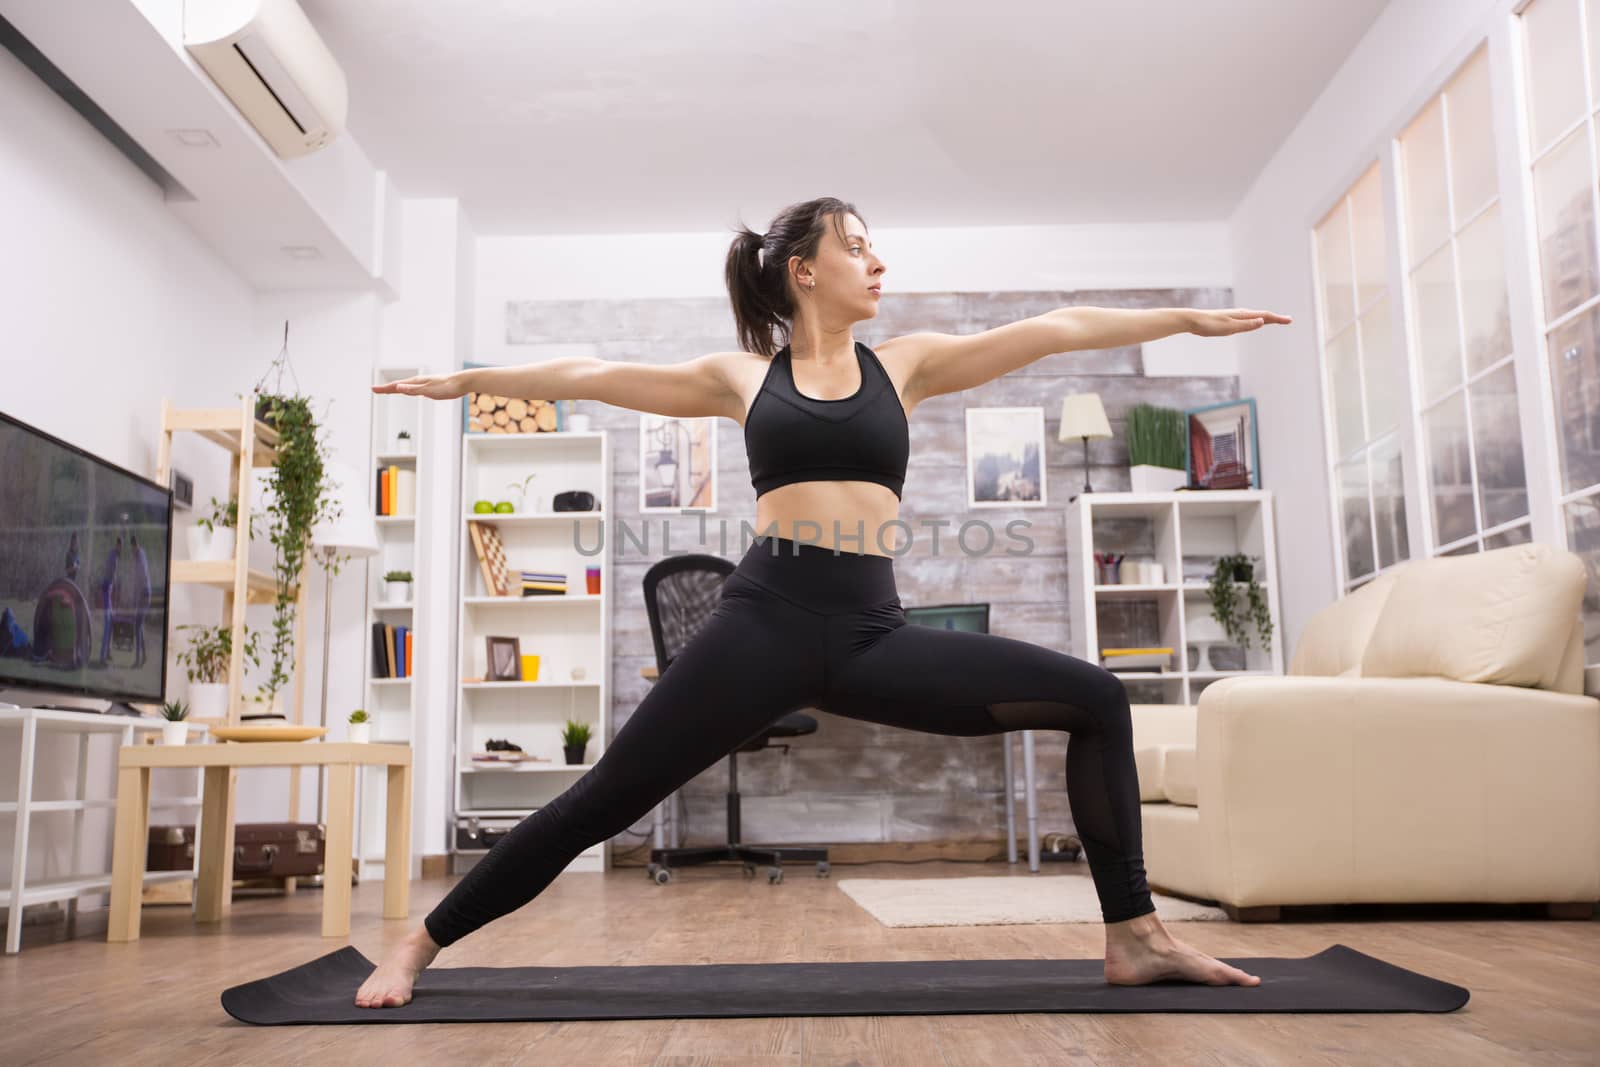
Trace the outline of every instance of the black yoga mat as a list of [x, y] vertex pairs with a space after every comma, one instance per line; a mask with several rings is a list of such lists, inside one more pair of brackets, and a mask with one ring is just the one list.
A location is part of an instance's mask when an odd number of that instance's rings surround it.
[[430, 968], [419, 975], [412, 1001], [401, 1007], [365, 1008], [354, 1005], [354, 993], [376, 966], [353, 947], [345, 947], [282, 973], [226, 989], [220, 997], [225, 1011], [241, 1021], [263, 1025], [349, 1023], [543, 1021], [664, 1018], [1084, 1012], [1254, 1013], [1259, 1012], [1451, 1012], [1465, 1005], [1470, 992], [1336, 944], [1307, 958], [1230, 958], [1226, 961], [1261, 977], [1257, 987], [1213, 986], [1170, 980], [1134, 987], [1107, 984], [1101, 959], [1042, 959], [619, 966]]

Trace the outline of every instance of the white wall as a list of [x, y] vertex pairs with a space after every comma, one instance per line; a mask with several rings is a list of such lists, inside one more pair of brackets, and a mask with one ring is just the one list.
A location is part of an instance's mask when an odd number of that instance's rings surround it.
[[[1240, 303], [1269, 308], [1294, 316], [1295, 328], [1238, 337], [1241, 395], [1256, 397], [1263, 484], [1276, 492], [1286, 647], [1293, 648], [1309, 616], [1336, 598], [1335, 546], [1321, 422], [1321, 392], [1310, 230], [1430, 95], [1440, 90], [1451, 69], [1487, 32], [1493, 19], [1506, 17], [1506, 0], [1392, 0], [1253, 184], [1231, 221], [1231, 234], [1236, 298]], [[1420, 540], [1413, 528], [1413, 550]]]
[[[0, 228], [6, 253], [0, 257], [0, 319], [6, 332], [0, 350], [0, 410], [146, 477], [155, 476], [163, 396], [182, 406], [212, 406], [245, 388], [242, 374], [257, 352], [252, 333], [256, 308], [253, 292], [165, 207], [160, 190], [8, 52], [0, 51]], [[36, 816], [30, 843], [30, 877], [60, 876], [74, 869], [110, 869], [110, 813], [95, 810], [86, 814], [82, 867], [73, 864], [64, 840], [70, 814]], [[174, 464], [196, 479], [196, 501], [227, 495], [227, 453], [190, 435], [175, 445]], [[75, 775], [75, 743], [55, 736], [40, 742], [35, 796], [68, 796]], [[110, 796], [115, 792], [113, 741], [99, 738], [90, 753], [91, 796]], [[218, 611], [219, 593], [177, 586], [171, 602], [174, 621]], [[0, 731], [0, 795], [15, 797], [20, 730]], [[158, 800], [193, 788], [173, 775], [155, 775], [151, 787]], [[0, 819], [1, 869], [9, 870], [12, 837], [10, 816]], [[190, 821], [196, 813], [155, 810], [152, 821]], [[169, 661], [171, 689], [188, 684]]]
[[[927, 228], [871, 228], [874, 248], [885, 261], [885, 292], [992, 291], [1190, 287], [1226, 287], [1233, 284], [1227, 228], [1223, 223]], [[477, 244], [474, 360], [490, 363], [519, 363], [527, 358], [521, 347], [506, 344], [506, 302], [520, 300], [727, 297], [722, 268], [735, 231], [709, 233], [566, 235], [546, 237], [484, 237]], [[1236, 374], [1235, 340], [1178, 336], [1146, 347], [1146, 374]], [[765, 231], [767, 219], [746, 219], [749, 228]]]

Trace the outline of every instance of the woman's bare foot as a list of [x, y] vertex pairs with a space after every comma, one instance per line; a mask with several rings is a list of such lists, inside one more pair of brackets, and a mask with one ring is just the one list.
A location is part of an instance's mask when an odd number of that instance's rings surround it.
[[1212, 985], [1259, 985], [1260, 978], [1208, 956], [1171, 936], [1153, 912], [1128, 921], [1106, 925], [1105, 977], [1108, 983], [1120, 985], [1143, 985], [1169, 977]]
[[401, 1007], [412, 999], [412, 989], [417, 975], [431, 963], [441, 948], [427, 934], [426, 927], [420, 927], [411, 933], [383, 959], [356, 993], [354, 1003], [363, 1007]]

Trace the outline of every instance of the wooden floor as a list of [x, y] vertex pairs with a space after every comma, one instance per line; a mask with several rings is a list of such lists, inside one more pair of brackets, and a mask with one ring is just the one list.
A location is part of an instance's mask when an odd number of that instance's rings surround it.
[[[184, 907], [146, 906], [140, 942], [108, 945], [102, 935], [33, 946], [0, 961], [0, 1064], [340, 1064], [480, 1063], [503, 1064], [844, 1064], [965, 1065], [1093, 1063], [1228, 1064], [1594, 1064], [1600, 1044], [1600, 922], [1515, 918], [1514, 909], [1403, 909], [1403, 917], [1351, 913], [1271, 924], [1171, 923], [1174, 934], [1216, 957], [1305, 956], [1337, 942], [1470, 989], [1470, 1004], [1452, 1014], [1201, 1015], [1197, 1014], [1057, 1014], [365, 1026], [252, 1027], [232, 1020], [218, 1004], [223, 987], [284, 970], [341, 946], [318, 936], [319, 889], [287, 897], [238, 898], [226, 923], [197, 929]], [[938, 863], [834, 866], [831, 880], [794, 870], [781, 885], [746, 880], [735, 866], [686, 870], [669, 886], [652, 885], [638, 867], [562, 875], [538, 900], [443, 951], [435, 966], [636, 964], [941, 958], [1102, 957], [1104, 929], [1096, 924], [891, 929], [879, 925], [832, 884], [843, 877], [1088, 877], [1082, 863], [1029, 875], [1023, 865]], [[451, 879], [414, 883], [411, 922], [382, 921], [380, 883], [356, 887], [351, 944], [374, 959], [443, 895]]]

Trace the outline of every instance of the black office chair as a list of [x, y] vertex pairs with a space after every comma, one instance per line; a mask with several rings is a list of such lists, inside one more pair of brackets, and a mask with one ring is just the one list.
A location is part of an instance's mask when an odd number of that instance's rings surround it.
[[[708, 620], [719, 601], [723, 582], [735, 568], [734, 562], [709, 554], [688, 554], [661, 559], [649, 568], [643, 578], [644, 597], [659, 671], [663, 672]], [[658, 885], [671, 881], [673, 867], [699, 865], [730, 860], [742, 862], [746, 877], [754, 877], [757, 864], [767, 864], [769, 883], [782, 882], [784, 861], [816, 862], [819, 878], [830, 872], [826, 848], [762, 848], [740, 844], [740, 797], [737, 785], [737, 754], [775, 746], [787, 752], [789, 745], [770, 745], [771, 739], [803, 736], [817, 731], [817, 719], [802, 713], [792, 713], [778, 718], [728, 754], [727, 845], [704, 847], [652, 848], [647, 873]]]

